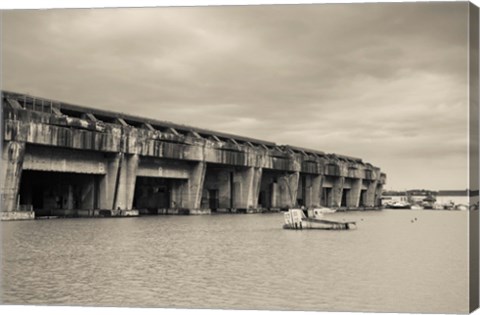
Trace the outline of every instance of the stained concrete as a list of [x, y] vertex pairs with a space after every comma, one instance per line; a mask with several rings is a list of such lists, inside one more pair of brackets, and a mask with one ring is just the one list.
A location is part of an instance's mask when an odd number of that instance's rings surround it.
[[[40, 101], [46, 105], [33, 111], [30, 103], [35, 98], [11, 92], [2, 92], [3, 125], [1, 182], [2, 204], [1, 211], [13, 213], [2, 217], [14, 217], [13, 212], [32, 208], [34, 202], [26, 196], [20, 196], [20, 185], [24, 194], [33, 193], [35, 187], [28, 187], [31, 173], [22, 177], [22, 171], [38, 171], [63, 174], [87, 174], [86, 178], [72, 176], [73, 183], [54, 189], [55, 184], [47, 181], [36, 196], [44, 195], [48, 191], [55, 191], [65, 202], [50, 209], [77, 216], [86, 215], [122, 216], [138, 214], [142, 207], [151, 208], [151, 212], [170, 214], [204, 214], [212, 211], [253, 213], [285, 209], [296, 206], [315, 207], [320, 206], [339, 207], [343, 205], [349, 208], [377, 206], [386, 177], [379, 168], [357, 158], [290, 146], [280, 146], [271, 142], [170, 123], [78, 106], [50, 100]], [[158, 181], [168, 183], [168, 197], [152, 192], [150, 197], [165, 200], [151, 203], [137, 202], [138, 192], [156, 188]], [[143, 178], [154, 178], [151, 187], [146, 187]]]

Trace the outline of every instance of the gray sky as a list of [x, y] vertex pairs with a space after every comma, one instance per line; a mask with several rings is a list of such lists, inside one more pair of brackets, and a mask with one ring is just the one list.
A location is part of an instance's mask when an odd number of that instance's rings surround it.
[[359, 157], [380, 167], [388, 176], [387, 188], [466, 189], [467, 180], [467, 3], [392, 3], [388, 4], [344, 4], [223, 7], [4, 11], [2, 19], [2, 89], [94, 107], [117, 111], [287, 144]]

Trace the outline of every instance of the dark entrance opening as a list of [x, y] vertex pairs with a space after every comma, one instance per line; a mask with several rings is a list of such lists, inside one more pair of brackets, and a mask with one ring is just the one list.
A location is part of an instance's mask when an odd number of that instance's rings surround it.
[[169, 179], [148, 177], [137, 177], [135, 187], [133, 206], [136, 209], [142, 210], [143, 213], [148, 214], [157, 214], [159, 209], [166, 209], [170, 208], [171, 200], [171, 182]]
[[[231, 172], [229, 174], [230, 184], [230, 209], [233, 209], [235, 204], [235, 197], [236, 199], [235, 188], [236, 184], [234, 181], [234, 174], [235, 173]], [[217, 207], [218, 209], [218, 204]]]
[[65, 210], [85, 210], [98, 209], [98, 196], [100, 175], [54, 172], [23, 170], [20, 185], [20, 205], [32, 206], [36, 217], [58, 215], [75, 215], [75, 212], [69, 213]]
[[328, 207], [331, 206], [331, 198], [332, 188], [323, 188], [322, 191], [321, 205], [324, 206]]
[[305, 175], [300, 175], [300, 177], [297, 189], [297, 199], [296, 201], [298, 206], [303, 207], [301, 206], [306, 206], [306, 197], [307, 193], [306, 180], [307, 180]]
[[258, 207], [265, 209], [270, 209], [279, 210], [279, 201], [280, 199], [278, 193], [278, 185], [279, 185], [278, 181], [283, 172], [269, 170], [265, 169], [262, 173], [260, 187], [259, 202]]
[[[34, 210], [35, 209], [43, 209], [43, 197], [44, 193], [41, 185], [36, 184], [33, 186], [32, 193], [32, 197], [31, 204]], [[27, 191], [21, 189], [20, 194], [20, 203], [23, 204], [28, 204], [28, 201], [21, 197], [24, 197], [29, 193], [25, 194], [23, 194]]]
[[259, 207], [263, 209], [268, 209], [272, 208], [272, 205], [274, 201], [272, 200], [273, 196], [274, 186], [275, 188], [276, 183], [271, 183], [264, 189], [266, 190], [262, 190], [259, 192], [258, 207]]
[[210, 189], [212, 190], [208, 190], [209, 200], [209, 207], [212, 211], [216, 211], [219, 207], [219, 191], [215, 189]]
[[258, 200], [258, 207], [261, 208], [265, 208], [265, 193], [264, 191], [260, 191], [259, 193]]
[[350, 193], [350, 189], [343, 189], [342, 193], [341, 206], [342, 207], [347, 207], [348, 205], [348, 200]]

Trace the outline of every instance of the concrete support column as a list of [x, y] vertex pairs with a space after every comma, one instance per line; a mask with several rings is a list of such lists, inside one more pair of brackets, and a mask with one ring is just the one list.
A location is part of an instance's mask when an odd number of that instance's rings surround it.
[[281, 189], [282, 186], [278, 183], [274, 182], [273, 184], [272, 182], [271, 195], [271, 208], [274, 209], [278, 209], [284, 207], [284, 205], [282, 205], [281, 200], [282, 191], [284, 191], [285, 194], [289, 194], [288, 193], [287, 189]]
[[274, 194], [276, 198], [277, 206], [281, 208], [290, 208], [296, 206], [297, 202], [297, 197], [299, 177], [300, 177], [299, 172], [296, 172], [285, 175], [278, 178], [278, 185], [273, 186], [278, 190]]
[[332, 192], [332, 202], [331, 206], [334, 207], [340, 207], [341, 205], [343, 190], [345, 179], [342, 175], [341, 177], [336, 177], [333, 183]]
[[321, 198], [322, 188], [323, 176], [321, 175], [311, 175], [307, 181], [307, 186], [305, 190], [306, 192], [305, 201], [305, 205], [308, 207], [314, 208], [315, 207], [319, 207], [321, 203]]
[[122, 159], [120, 159], [118, 175], [117, 184], [116, 196], [114, 206], [114, 210], [131, 210], [133, 205], [133, 201], [139, 158], [137, 154], [129, 155], [125, 154]]
[[376, 180], [369, 182], [367, 188], [365, 205], [368, 207], [373, 207], [375, 204], [375, 198], [377, 187], [378, 181]]
[[362, 185], [362, 179], [352, 179], [352, 183], [349, 195], [347, 201], [347, 207], [352, 208], [357, 208], [359, 207], [360, 197]]
[[188, 182], [188, 208], [192, 210], [197, 210], [201, 208], [201, 204], [202, 194], [204, 183], [206, 171], [206, 162], [199, 162], [192, 168]]
[[1, 177], [1, 192], [2, 196], [1, 211], [3, 212], [20, 210], [17, 209], [21, 177], [23, 168], [23, 163], [25, 152], [25, 142], [10, 141], [10, 142], [3, 142], [2, 154]]
[[98, 188], [96, 184], [96, 179], [88, 179], [84, 182], [83, 183], [83, 187], [81, 191], [80, 202], [80, 209], [94, 209], [99, 206], [98, 205], [98, 201], [96, 200], [96, 196], [98, 196]]
[[188, 200], [189, 196], [188, 191], [188, 182], [179, 181], [175, 181], [171, 183], [170, 192], [170, 203], [169, 208], [175, 209], [176, 208], [188, 208]]
[[66, 203], [65, 209], [70, 210], [74, 209], [74, 198], [73, 187], [70, 183], [68, 186], [68, 187]]
[[381, 200], [383, 188], [383, 185], [379, 183], [378, 183], [376, 187], [375, 198], [374, 202], [374, 206], [381, 206]]
[[233, 208], [240, 209], [257, 209], [258, 205], [258, 199], [260, 191], [261, 180], [262, 176], [262, 168], [249, 167], [241, 170], [236, 170], [234, 174], [233, 185], [234, 183], [233, 192]]
[[122, 158], [122, 153], [118, 153], [107, 161], [106, 173], [100, 181], [99, 186], [99, 209], [107, 209], [111, 210], [114, 209], [114, 201], [117, 185], [119, 170], [120, 161]]

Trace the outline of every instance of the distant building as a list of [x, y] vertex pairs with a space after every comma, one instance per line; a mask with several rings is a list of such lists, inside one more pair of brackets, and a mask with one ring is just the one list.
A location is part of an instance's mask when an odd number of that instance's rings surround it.
[[406, 202], [407, 200], [407, 193], [404, 191], [383, 191], [381, 201], [382, 199], [382, 205], [385, 205], [390, 204], [396, 202]]
[[406, 192], [408, 197], [408, 202], [411, 204], [422, 204], [423, 202], [427, 202], [432, 203], [436, 201], [436, 198], [437, 192], [429, 190], [420, 189], [416, 189], [414, 190], [409, 190]]

